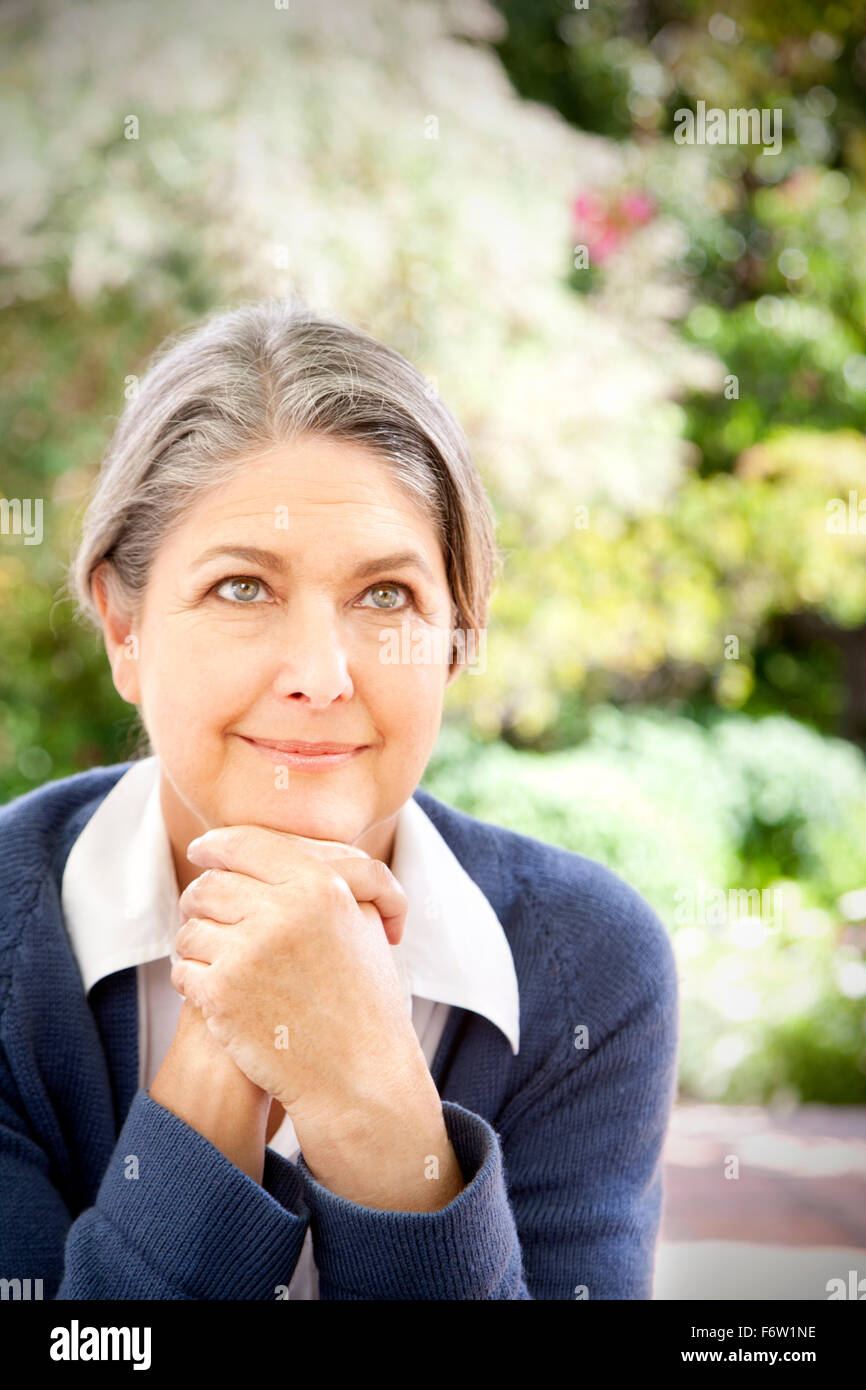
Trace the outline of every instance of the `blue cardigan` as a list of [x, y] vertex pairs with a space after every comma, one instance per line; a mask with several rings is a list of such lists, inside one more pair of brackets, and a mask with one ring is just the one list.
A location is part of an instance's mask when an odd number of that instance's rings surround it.
[[300, 1154], [296, 1164], [267, 1148], [262, 1186], [241, 1171], [205, 1138], [138, 1088], [136, 968], [109, 974], [86, 996], [62, 915], [60, 889], [66, 856], [89, 818], [130, 762], [51, 781], [0, 808], [0, 1279], [42, 1279], [44, 1297], [66, 1299], [274, 1300], [284, 1296], [310, 1225], [322, 1299], [650, 1299], [662, 1193], [661, 1152], [675, 1091], [678, 1036], [677, 979], [669, 935], [645, 901], [613, 873], [590, 859], [460, 813], [418, 788], [415, 798], [491, 903], [509, 939], [520, 988], [520, 1051], [485, 1017], [453, 1007], [431, 1068], [442, 1101], [445, 1124], [468, 1186], [448, 1205], [434, 1213], [375, 1211], [335, 1195], [312, 1178]]

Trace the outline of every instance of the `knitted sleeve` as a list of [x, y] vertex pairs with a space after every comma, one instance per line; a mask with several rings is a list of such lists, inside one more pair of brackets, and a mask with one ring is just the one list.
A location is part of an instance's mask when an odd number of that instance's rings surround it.
[[315, 1181], [301, 1154], [297, 1165], [305, 1184], [305, 1199], [310, 1209], [314, 1251], [319, 1277], [319, 1297], [324, 1300], [510, 1300], [531, 1298], [522, 1275], [520, 1243], [506, 1188], [500, 1145], [496, 1133], [484, 1119], [453, 1102], [444, 1101], [443, 1112], [446, 1128], [467, 1185], [448, 1205], [433, 1212], [394, 1212], [363, 1207], [335, 1194]]
[[296, 1169], [267, 1151], [263, 1186], [259, 1186], [197, 1132], [139, 1090], [134, 1098], [94, 1202], [73, 1220], [46, 1156], [31, 1135], [14, 1102], [14, 1092], [5, 1060], [0, 1059], [0, 1273], [9, 1280], [31, 1280], [31, 1296], [56, 1299], [160, 1299], [183, 1300], [275, 1299], [290, 1280], [300, 1254], [308, 1223]]
[[576, 1048], [574, 1027], [558, 1013], [554, 1024], [562, 1042], [497, 1116], [495, 1125], [454, 1102], [443, 1101], [444, 1122], [468, 1184], [449, 1205], [429, 1214], [369, 1210], [335, 1195], [314, 1180], [301, 1155], [298, 1162], [309, 1210], [321, 1299], [386, 1299], [509, 1300], [650, 1300], [662, 1193], [662, 1151], [675, 1089], [678, 1033], [677, 990], [673, 954], [664, 930], [637, 895], [628, 898], [638, 924], [650, 925], [642, 940], [635, 930], [634, 950], [651, 956], [637, 999], [620, 993], [620, 1007], [608, 1029], [590, 1028], [585, 1047]]

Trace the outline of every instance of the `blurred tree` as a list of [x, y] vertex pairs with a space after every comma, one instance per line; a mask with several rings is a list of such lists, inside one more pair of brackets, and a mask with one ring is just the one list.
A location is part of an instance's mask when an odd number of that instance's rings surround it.
[[[13, 534], [0, 536], [0, 606], [5, 658], [0, 675], [0, 785], [7, 794], [63, 769], [126, 755], [131, 734], [129, 709], [114, 695], [99, 646], [71, 624], [70, 606], [60, 587], [90, 484], [126, 394], [160, 340], [214, 307], [292, 291], [371, 330], [413, 360], [467, 428], [496, 506], [524, 553], [533, 552], [581, 499], [606, 498], [629, 513], [659, 503], [685, 471], [689, 450], [667, 398], [716, 372], [711, 353], [678, 340], [660, 309], [647, 306], [640, 332], [599, 305], [579, 304], [561, 279], [562, 220], [576, 166], [594, 180], [620, 179], [626, 164], [620, 150], [574, 131], [546, 110], [516, 101], [488, 42], [493, 10], [426, 3], [324, 4], [285, 11], [192, 0], [181, 23], [169, 1], [120, 9], [106, 0], [70, 8], [41, 1], [4, 15], [4, 175], [8, 190], [0, 294], [5, 309], [2, 496], [45, 503], [45, 545], [30, 547]], [[523, 630], [502, 634], [514, 656], [523, 648]], [[664, 246], [646, 250], [660, 267]]]
[[[448, 703], [485, 733], [547, 748], [574, 736], [587, 705], [598, 699], [683, 702], [682, 708], [787, 709], [820, 728], [864, 740], [859, 675], [863, 659], [862, 535], [829, 531], [827, 504], [866, 489], [860, 433], [864, 382], [863, 15], [805, 8], [719, 15], [711, 7], [502, 5], [509, 28], [489, 5], [334, 5], [250, 14], [194, 0], [189, 27], [179, 32], [168, 2], [120, 11], [103, 0], [69, 11], [44, 2], [7, 16], [5, 127], [14, 134], [5, 168], [11, 190], [1, 291], [6, 309], [3, 495], [45, 498], [46, 554], [4, 535], [0, 549], [0, 611], [10, 657], [0, 675], [6, 786], [30, 785], [34, 766], [66, 767], [77, 729], [92, 731], [109, 758], [126, 751], [130, 713], [113, 694], [94, 640], [72, 628], [60, 585], [87, 490], [126, 391], [161, 338], [215, 306], [292, 290], [367, 327], [413, 359], [466, 426], [499, 515], [508, 564], [493, 610], [485, 668], [451, 689]], [[678, 103], [745, 101], [753, 96], [785, 111], [785, 139], [778, 157], [748, 147], [678, 146], [670, 135]], [[60, 722], [25, 653], [47, 640], [60, 652], [67, 706]], [[516, 80], [589, 127], [576, 131], [548, 106], [515, 101], [491, 48], [498, 45]], [[595, 114], [566, 107], [563, 85], [585, 81], [622, 95], [588, 102]], [[795, 449], [798, 467], [759, 477], [745, 460]], [[90, 731], [71, 761], [93, 760]]]
[[[866, 61], [866, 6], [773, 3], [757, 6], [734, 0], [719, 12], [716, 0], [664, 3], [595, 0], [586, 8], [549, 0], [497, 0], [506, 26], [496, 45], [518, 92], [553, 106], [579, 128], [614, 138], [639, 154], [626, 189], [582, 179], [571, 208], [574, 236], [589, 246], [590, 268], [570, 271], [570, 283], [593, 302], [613, 307], [627, 295], [644, 225], [672, 220], [683, 235], [670, 267], [689, 286], [678, 319], [684, 340], [710, 348], [724, 364], [722, 389], [685, 392], [682, 434], [696, 446], [695, 470], [700, 479], [727, 472], [740, 480], [738, 491], [725, 494], [730, 509], [740, 514], [744, 552], [756, 567], [768, 563], [763, 542], [772, 523], [785, 542], [772, 550], [778, 581], [750, 583], [749, 617], [742, 614], [741, 583], [717, 568], [711, 579], [722, 586], [739, 640], [746, 648], [750, 676], [727, 674], [724, 700], [755, 712], [783, 707], [866, 745], [866, 608], [854, 598], [863, 548], [851, 533], [835, 542], [849, 602], [832, 612], [824, 580], [826, 535], [802, 559], [813, 578], [792, 586], [783, 576], [794, 566], [798, 540], [785, 526], [815, 523], [841, 489], [863, 502], [862, 531], [866, 531], [866, 467], [851, 433], [862, 430], [866, 400]], [[770, 154], [759, 144], [682, 146], [673, 139], [680, 113], [701, 103], [707, 108], [766, 108], [782, 117], [781, 148]], [[783, 486], [753, 489], [754, 471], [737, 463], [787, 427], [799, 453], [796, 473], [786, 472]], [[631, 691], [640, 700], [667, 688], [677, 637]], [[672, 685], [714, 699], [722, 692], [708, 659], [691, 652], [707, 671]], [[700, 488], [686, 482], [688, 512], [703, 537]], [[693, 582], [695, 617], [714, 606]], [[651, 541], [658, 528], [650, 519], [635, 532]], [[717, 504], [717, 488], [705, 493], [707, 511]], [[665, 527], [676, 550], [676, 520]]]

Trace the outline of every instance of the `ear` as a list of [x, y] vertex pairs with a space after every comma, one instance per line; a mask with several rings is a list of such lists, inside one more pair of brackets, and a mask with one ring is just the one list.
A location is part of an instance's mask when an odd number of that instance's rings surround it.
[[128, 612], [116, 597], [116, 585], [111, 583], [110, 565], [104, 561], [94, 572], [91, 583], [91, 592], [102, 622], [104, 641], [112, 672], [113, 684], [124, 700], [136, 705], [142, 703], [139, 674], [139, 638]]
[[450, 653], [453, 659], [447, 671], [444, 688], [448, 687], [461, 673], [465, 667], [465, 660], [460, 660], [462, 648], [454, 643], [454, 635], [460, 620], [459, 610], [452, 598], [451, 617], [451, 626], [449, 630], [450, 648]]

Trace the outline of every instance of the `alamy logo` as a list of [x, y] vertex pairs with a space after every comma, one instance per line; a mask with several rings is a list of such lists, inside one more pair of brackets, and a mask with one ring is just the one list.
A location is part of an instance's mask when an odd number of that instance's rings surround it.
[[50, 1358], [56, 1361], [132, 1361], [134, 1370], [148, 1370], [151, 1364], [151, 1327], [110, 1327], [80, 1326], [78, 1320], [73, 1319], [69, 1327], [59, 1326], [51, 1330]]
[[779, 887], [756, 889], [715, 887], [698, 878], [694, 887], [675, 892], [674, 921], [683, 926], [722, 927], [740, 924], [759, 924], [765, 932], [779, 932], [783, 927], [783, 894]]
[[860, 1278], [858, 1270], [850, 1269], [848, 1273], [847, 1286], [845, 1280], [841, 1277], [830, 1278], [825, 1285], [828, 1301], [837, 1300], [847, 1300], [862, 1301], [866, 1300], [866, 1277]]
[[732, 108], [728, 110], [707, 106], [705, 101], [697, 100], [695, 113], [688, 108], [680, 108], [674, 114], [674, 141], [678, 144], [760, 144], [764, 146], [763, 155], [778, 155], [782, 147], [782, 109]]
[[41, 544], [43, 537], [43, 498], [30, 499], [10, 498], [0, 497], [0, 535], [24, 535], [24, 545]]
[[0, 1278], [0, 1300], [27, 1301], [43, 1299], [43, 1279], [12, 1279]]

